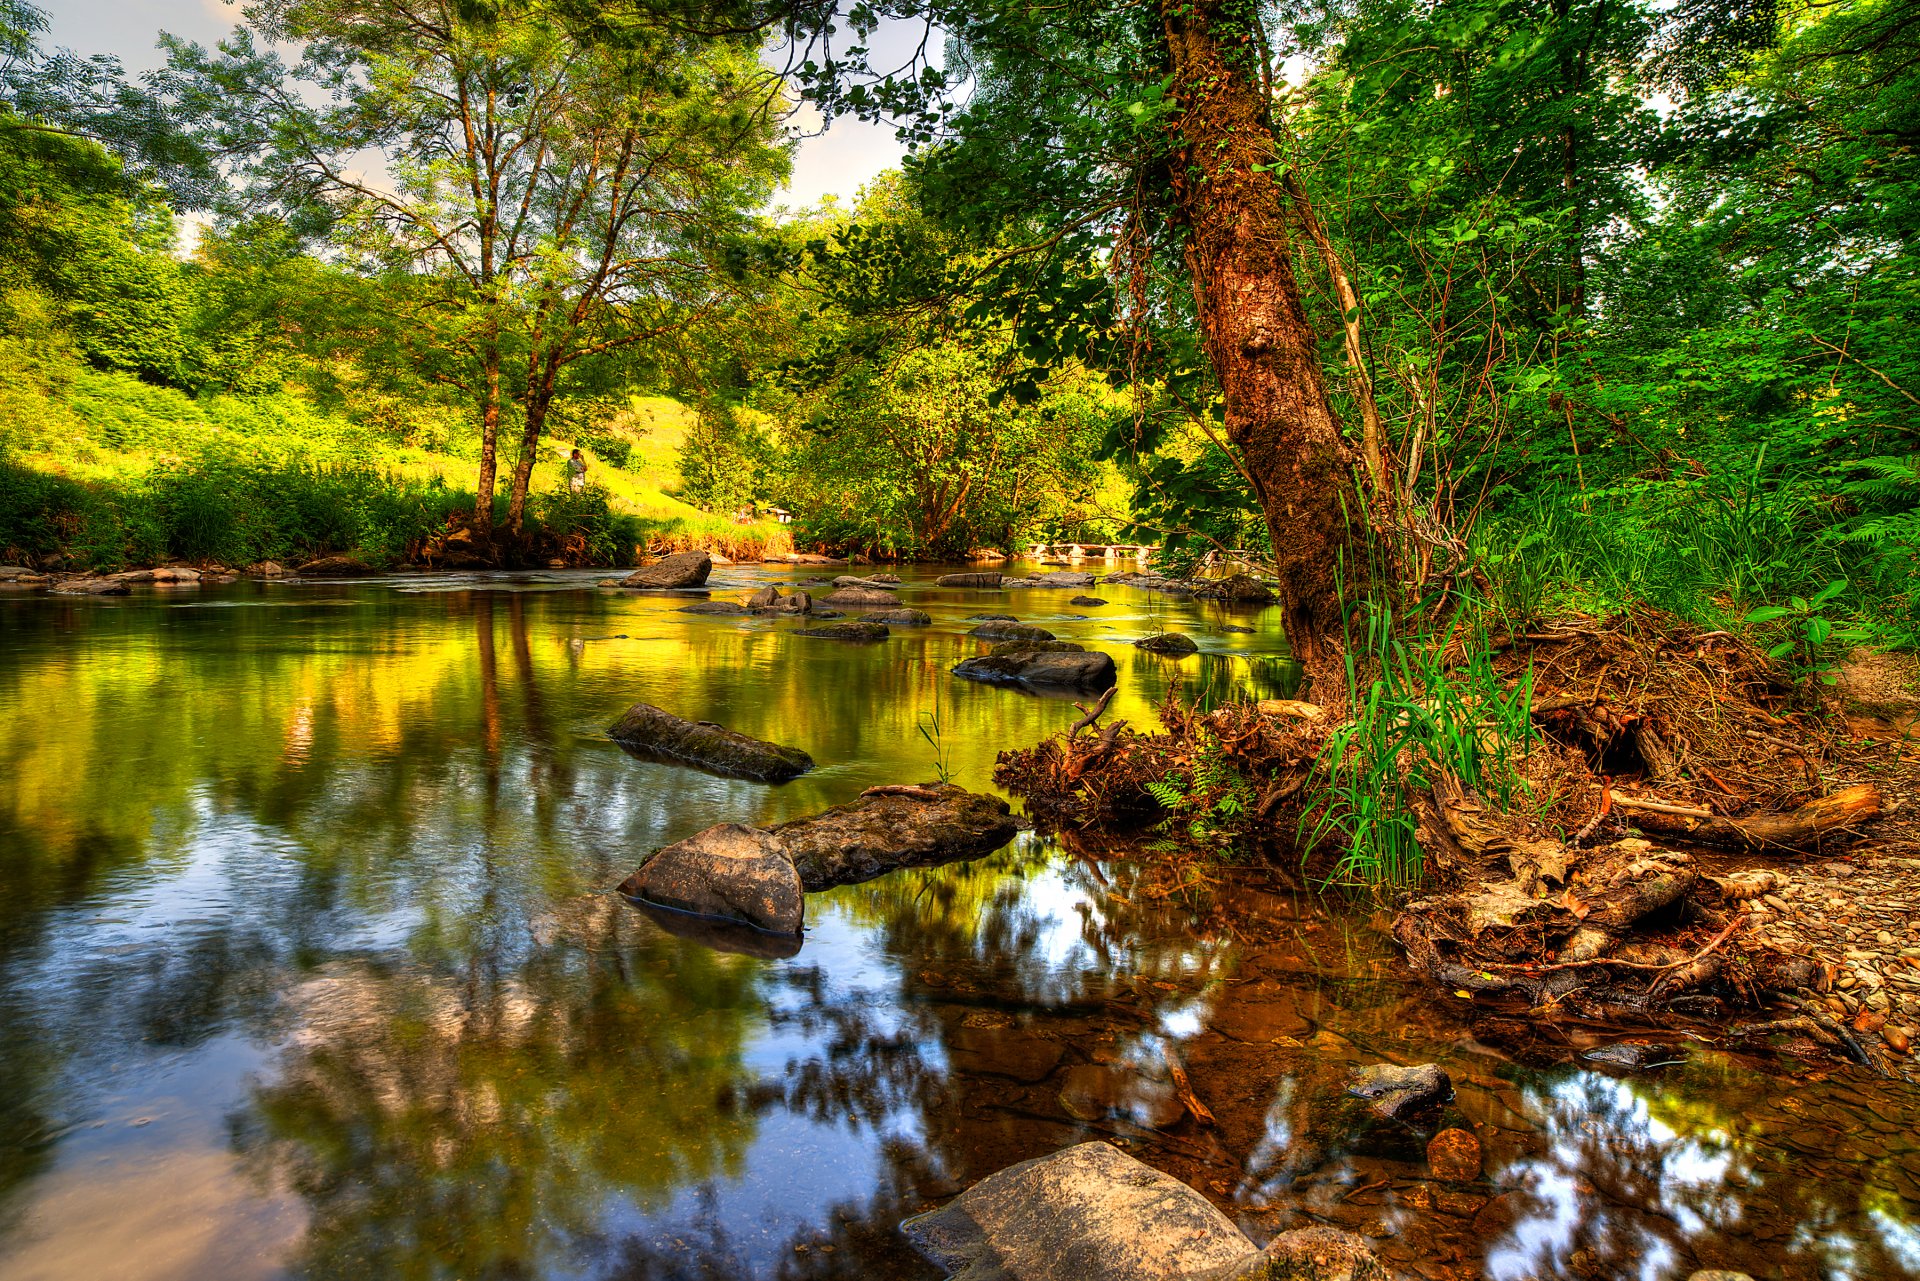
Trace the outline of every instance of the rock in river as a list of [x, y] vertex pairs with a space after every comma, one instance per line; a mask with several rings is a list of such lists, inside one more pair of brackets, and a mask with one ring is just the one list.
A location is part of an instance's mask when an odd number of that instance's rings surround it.
[[1385, 1119], [1403, 1119], [1436, 1108], [1452, 1096], [1452, 1085], [1447, 1073], [1435, 1064], [1404, 1066], [1389, 1064], [1377, 1064], [1356, 1070], [1347, 1081], [1347, 1094], [1369, 1101], [1372, 1110]]
[[818, 626], [794, 629], [793, 635], [859, 642], [872, 642], [886, 640], [890, 634], [888, 627], [882, 623], [862, 621], [848, 621], [822, 624]]
[[131, 594], [131, 587], [125, 582], [114, 578], [100, 577], [81, 577], [61, 581], [51, 589], [53, 594], [78, 595], [122, 596]]
[[962, 678], [990, 683], [1063, 688], [1104, 688], [1116, 683], [1115, 665], [1111, 656], [1103, 652], [1057, 653], [1027, 651], [1018, 654], [990, 655], [967, 659], [952, 669], [953, 674]]
[[1189, 636], [1178, 632], [1169, 632], [1139, 639], [1134, 642], [1135, 647], [1157, 654], [1176, 657], [1185, 657], [1197, 652], [1198, 646]]
[[821, 598], [821, 603], [829, 606], [890, 608], [898, 605], [898, 595], [885, 588], [870, 586], [840, 587]]
[[1205, 1198], [1173, 1177], [1153, 1170], [1104, 1142], [1088, 1142], [1006, 1168], [984, 1179], [943, 1208], [907, 1220], [900, 1229], [915, 1248], [959, 1281], [1156, 1281], [1232, 1263], [1254, 1252], [1248, 1238]]
[[1034, 575], [1031, 581], [1033, 586], [1043, 588], [1081, 588], [1093, 586], [1097, 577], [1092, 573], [1077, 571], [1059, 571]]
[[813, 816], [777, 826], [770, 830], [783, 842], [809, 892], [868, 880], [902, 866], [926, 866], [982, 856], [1008, 843], [1019, 828], [1005, 800], [969, 792], [952, 784], [927, 784], [916, 788], [881, 791]]
[[723, 601], [704, 601], [677, 608], [676, 612], [706, 615], [743, 615], [749, 612], [745, 606], [736, 603]]
[[1387, 1281], [1390, 1275], [1358, 1237], [1322, 1226], [1281, 1233], [1261, 1251], [1200, 1193], [1102, 1142], [1089, 1142], [1007, 1168], [985, 1178], [942, 1208], [907, 1220], [900, 1229], [913, 1246], [958, 1281]]
[[1023, 653], [1058, 652], [1085, 652], [1085, 647], [1077, 643], [1058, 640], [1027, 640], [1015, 639], [1001, 642], [993, 646], [989, 653], [996, 656]]
[[631, 708], [607, 730], [610, 738], [636, 754], [664, 757], [725, 775], [764, 781], [784, 781], [810, 770], [815, 764], [806, 752], [758, 740], [709, 722], [691, 722], [650, 704], [638, 703]]
[[1054, 633], [1038, 627], [1006, 621], [986, 621], [969, 630], [968, 635], [993, 642], [1018, 641], [1036, 642], [1054, 640]]
[[1086, 607], [1103, 606], [1108, 603], [1105, 599], [1084, 595], [1077, 595], [1069, 599], [1068, 603], [1075, 606]]
[[640, 589], [667, 589], [700, 586], [706, 583], [712, 567], [712, 558], [706, 551], [689, 551], [669, 555], [651, 565], [635, 570], [620, 582], [621, 587]]
[[925, 626], [931, 624], [932, 618], [927, 612], [909, 608], [897, 608], [863, 614], [859, 621], [898, 626]]
[[945, 587], [988, 589], [998, 589], [1001, 585], [1004, 576], [997, 572], [966, 572], [940, 576], [936, 580], [936, 586]]
[[796, 591], [789, 595], [782, 596], [777, 586], [768, 585], [748, 597], [745, 603], [748, 610], [756, 614], [769, 613], [785, 613], [804, 614], [812, 612], [813, 604], [811, 596], [803, 591]]
[[804, 896], [799, 875], [780, 841], [764, 830], [734, 824], [720, 824], [660, 850], [618, 887], [622, 894], [664, 907], [737, 921], [777, 934], [798, 934], [804, 921]]
[[1204, 581], [1195, 587], [1193, 594], [1201, 598], [1244, 603], [1269, 603], [1276, 599], [1271, 589], [1257, 579], [1245, 574], [1237, 574], [1225, 579]]
[[349, 556], [328, 556], [306, 562], [298, 568], [297, 573], [305, 577], [354, 577], [371, 575], [376, 572], [364, 563]]

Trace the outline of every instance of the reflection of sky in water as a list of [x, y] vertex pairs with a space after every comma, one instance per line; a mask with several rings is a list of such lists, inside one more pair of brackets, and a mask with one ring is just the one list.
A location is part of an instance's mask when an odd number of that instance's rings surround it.
[[1610, 1239], [1609, 1258], [1637, 1260], [1630, 1275], [1644, 1281], [1658, 1281], [1674, 1272], [1676, 1255], [1672, 1245], [1645, 1215], [1608, 1202], [1592, 1183], [1609, 1167], [1630, 1167], [1636, 1179], [1657, 1188], [1657, 1209], [1686, 1236], [1703, 1228], [1702, 1203], [1715, 1220], [1737, 1211], [1737, 1204], [1722, 1200], [1733, 1161], [1728, 1137], [1717, 1132], [1682, 1135], [1654, 1116], [1647, 1102], [1626, 1083], [1597, 1073], [1576, 1073], [1544, 1089], [1533, 1087], [1524, 1092], [1549, 1143], [1546, 1155], [1511, 1164], [1499, 1174], [1502, 1184], [1517, 1185], [1530, 1195], [1535, 1210], [1488, 1247], [1486, 1269], [1493, 1281], [1512, 1281], [1561, 1272], [1581, 1235]]

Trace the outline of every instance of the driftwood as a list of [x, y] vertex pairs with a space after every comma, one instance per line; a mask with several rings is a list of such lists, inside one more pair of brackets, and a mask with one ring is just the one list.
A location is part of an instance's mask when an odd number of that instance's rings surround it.
[[1872, 784], [1863, 784], [1838, 791], [1787, 813], [1730, 819], [1705, 810], [1613, 793], [1612, 804], [1635, 813], [1635, 824], [1650, 833], [1695, 842], [1744, 848], [1777, 848], [1798, 849], [1818, 846], [1821, 840], [1878, 817], [1884, 808], [1881, 794]]

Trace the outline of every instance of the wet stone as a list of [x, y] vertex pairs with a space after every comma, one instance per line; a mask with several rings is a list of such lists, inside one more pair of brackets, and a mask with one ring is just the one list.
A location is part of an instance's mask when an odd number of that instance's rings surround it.
[[1059, 1099], [1062, 1109], [1077, 1120], [1093, 1122], [1117, 1115], [1149, 1128], [1160, 1129], [1178, 1122], [1184, 1114], [1184, 1106], [1166, 1083], [1154, 1082], [1126, 1073], [1123, 1069], [1095, 1064], [1081, 1064], [1068, 1069], [1063, 1079]]
[[1346, 1092], [1351, 1096], [1367, 1100], [1373, 1112], [1386, 1119], [1405, 1119], [1437, 1108], [1452, 1096], [1452, 1083], [1446, 1072], [1434, 1064], [1408, 1066], [1377, 1064], [1359, 1069], [1348, 1078]]
[[1434, 1136], [1427, 1145], [1428, 1164], [1436, 1177], [1451, 1182], [1470, 1182], [1480, 1177], [1483, 1163], [1482, 1149], [1478, 1139], [1471, 1132], [1457, 1128], [1448, 1128]]

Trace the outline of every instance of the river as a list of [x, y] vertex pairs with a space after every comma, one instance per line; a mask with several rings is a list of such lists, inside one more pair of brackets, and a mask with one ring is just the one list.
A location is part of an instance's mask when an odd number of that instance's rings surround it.
[[[260, 582], [94, 598], [0, 596], [0, 1276], [12, 1281], [264, 1281], [268, 1278], [934, 1278], [896, 1236], [897, 1221], [1006, 1164], [1091, 1138], [1109, 1140], [1200, 1188], [1257, 1238], [1317, 1220], [1360, 1231], [1396, 1266], [1429, 1278], [1677, 1278], [1714, 1266], [1774, 1279], [1920, 1277], [1920, 1092], [1909, 1084], [1682, 1044], [1669, 1067], [1619, 1076], [1576, 1057], [1611, 1033], [1535, 1034], [1412, 980], [1398, 965], [1378, 910], [1300, 893], [1284, 868], [1174, 882], [1150, 855], [1120, 843], [1026, 834], [995, 856], [810, 896], [805, 944], [789, 958], [723, 952], [665, 930], [610, 891], [651, 849], [720, 821], [777, 822], [852, 799], [867, 785], [931, 780], [939, 753], [957, 783], [987, 789], [996, 752], [1033, 743], [1077, 717], [1070, 702], [958, 681], [947, 669], [980, 649], [966, 615], [1006, 612], [1115, 654], [1122, 686], [1110, 714], [1146, 727], [1172, 679], [1192, 698], [1281, 692], [1289, 675], [1276, 614], [1101, 587], [1108, 606], [1074, 608], [1063, 591], [942, 591], [913, 569], [901, 595], [936, 620], [871, 646], [792, 636], [790, 621], [684, 615], [685, 598], [600, 591], [592, 575], [402, 576], [364, 583]], [[1418, 1148], [1328, 1129], [1327, 1108], [1351, 1066], [1382, 1061], [1441, 1063], [1458, 1087], [1454, 1118], [1480, 1135], [1487, 1173], [1470, 1184], [1433, 1179]], [[784, 786], [731, 781], [626, 756], [603, 729], [635, 700], [806, 749], [820, 767]], [[714, 572], [715, 598], [820, 571], [739, 566]], [[1204, 653], [1179, 662], [1124, 643], [1171, 626], [1194, 634]], [[1170, 1063], [1180, 1066], [1218, 1123], [1182, 1116]]]

